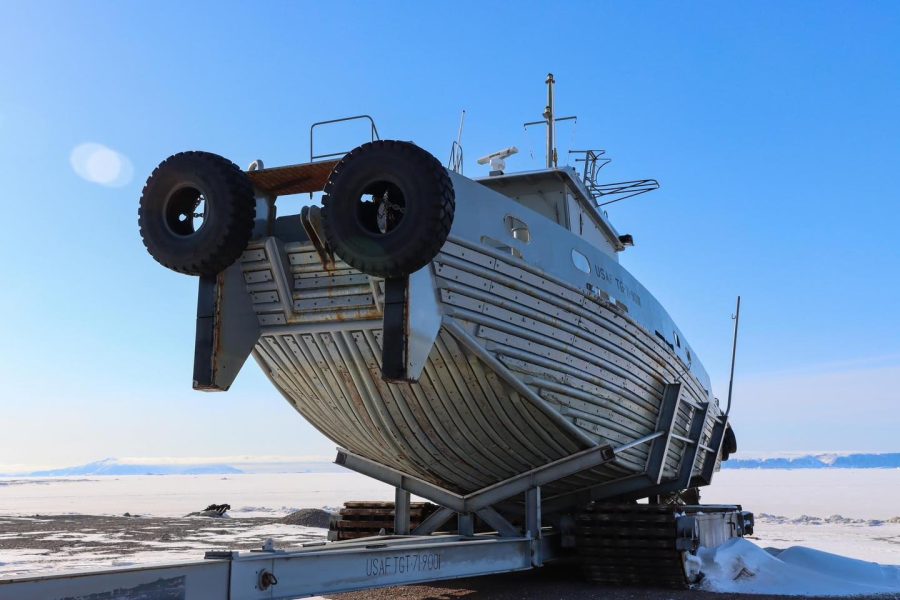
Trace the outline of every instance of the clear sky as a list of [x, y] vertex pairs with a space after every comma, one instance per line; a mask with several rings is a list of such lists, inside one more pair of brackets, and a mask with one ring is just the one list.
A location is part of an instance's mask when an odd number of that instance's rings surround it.
[[[743, 294], [744, 308], [733, 416], [742, 450], [899, 450], [900, 410], [900, 238], [900, 4], [893, 2], [625, 2], [549, 3], [503, 2], [251, 2], [5, 2], [0, 26], [0, 276], [0, 464], [74, 464], [107, 456], [330, 455], [333, 447], [293, 412], [251, 361], [228, 394], [201, 394], [190, 390], [197, 281], [160, 268], [146, 253], [137, 234], [137, 203], [145, 178], [164, 157], [189, 148], [217, 152], [244, 166], [261, 157], [269, 166], [307, 160], [310, 123], [363, 112], [374, 115], [383, 138], [411, 139], [445, 161], [464, 108], [466, 173], [483, 174], [474, 158], [514, 144], [523, 152], [509, 160], [509, 170], [537, 167], [542, 159], [541, 131], [523, 133], [522, 122], [541, 118], [548, 70], [556, 74], [559, 115], [578, 114], [577, 126], [560, 125], [561, 156], [570, 147], [604, 147], [615, 161], [603, 170], [611, 180], [658, 177], [661, 190], [609, 208], [610, 219], [637, 241], [621, 260], [667, 307], [710, 371], [717, 396], [726, 396], [734, 297]], [[89, 142], [118, 152], [134, 167], [111, 173], [79, 161]], [[285, 198], [281, 209], [296, 210], [298, 199]]]

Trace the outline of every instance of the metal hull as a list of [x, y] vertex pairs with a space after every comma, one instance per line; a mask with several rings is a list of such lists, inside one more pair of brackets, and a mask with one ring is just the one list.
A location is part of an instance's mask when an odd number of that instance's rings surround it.
[[[707, 390], [666, 345], [603, 296], [583, 291], [522, 260], [454, 235], [431, 264], [414, 276], [437, 300], [424, 318], [440, 320], [418, 383], [386, 383], [380, 374], [383, 283], [338, 263], [326, 271], [311, 243], [281, 243], [273, 237], [253, 243], [239, 264], [262, 329], [253, 355], [269, 378], [298, 412], [326, 436], [356, 454], [456, 492], [469, 493], [597, 444], [624, 445], [658, 431], [664, 385], [677, 380], [682, 383], [673, 434], [687, 437], [694, 411], [709, 400]], [[639, 445], [618, 454], [615, 462], [565, 479], [545, 488], [546, 497], [632, 478], [647, 468], [649, 445]], [[687, 444], [673, 438], [665, 451], [663, 479], [675, 478]], [[702, 443], [708, 441], [719, 409], [714, 403], [707, 412]], [[704, 458], [704, 453], [694, 462], [693, 473], [701, 473]]]

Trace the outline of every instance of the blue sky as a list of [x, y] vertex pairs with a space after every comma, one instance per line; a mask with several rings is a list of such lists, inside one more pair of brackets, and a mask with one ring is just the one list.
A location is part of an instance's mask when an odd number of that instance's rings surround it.
[[[294, 414], [251, 362], [228, 394], [200, 394], [190, 390], [196, 281], [159, 268], [145, 253], [137, 232], [137, 203], [144, 180], [158, 162], [177, 151], [204, 148], [243, 164], [262, 157], [269, 166], [307, 160], [309, 126], [313, 121], [370, 112], [384, 138], [412, 139], [445, 161], [463, 108], [468, 111], [463, 141], [470, 176], [483, 173], [473, 159], [514, 143], [522, 152], [508, 161], [510, 170], [540, 166], [542, 133], [523, 133], [522, 122], [541, 118], [546, 72], [556, 74], [559, 114], [578, 114], [577, 126], [560, 125], [561, 152], [571, 147], [604, 147], [615, 161], [603, 170], [611, 180], [656, 177], [661, 190], [609, 208], [613, 222], [637, 241], [621, 260], [667, 307], [708, 367], [718, 396], [726, 396], [733, 301], [739, 292], [744, 300], [734, 416], [741, 446], [748, 450], [897, 450], [896, 432], [900, 426], [900, 318], [895, 310], [900, 289], [900, 5], [890, 2], [616, 3], [203, 3], [6, 2], [0, 28], [0, 201], [4, 216], [0, 241], [0, 273], [6, 283], [0, 298], [0, 464], [68, 464], [109, 456], [328, 455], [334, 447]], [[69, 162], [73, 149], [84, 143], [101, 143], [130, 159], [135, 176], [117, 188], [80, 179]], [[336, 148], [363, 132], [347, 130], [330, 141]], [[296, 210], [298, 199], [284, 198], [281, 210]]]

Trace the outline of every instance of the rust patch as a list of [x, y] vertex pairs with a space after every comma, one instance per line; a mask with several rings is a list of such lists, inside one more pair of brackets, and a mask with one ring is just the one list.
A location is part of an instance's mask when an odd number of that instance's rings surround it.
[[218, 364], [223, 342], [221, 333], [222, 323], [221, 313], [223, 303], [225, 280], [225, 274], [224, 270], [217, 274], [215, 290], [215, 306], [213, 320], [213, 348], [211, 360], [212, 364], [211, 380], [215, 382]]
[[269, 195], [289, 195], [314, 192], [323, 190], [330, 176], [333, 169], [339, 161], [335, 160], [284, 166], [247, 172], [245, 172], [255, 187]]

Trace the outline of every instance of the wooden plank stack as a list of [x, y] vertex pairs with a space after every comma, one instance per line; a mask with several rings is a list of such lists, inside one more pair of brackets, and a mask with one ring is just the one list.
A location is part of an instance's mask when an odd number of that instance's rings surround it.
[[[394, 514], [395, 506], [394, 502], [362, 501], [347, 501], [338, 513], [332, 517], [328, 535], [328, 541], [348, 540], [379, 535], [392, 535], [394, 531]], [[421, 522], [437, 509], [437, 505], [427, 502], [412, 502], [410, 506], [410, 512], [411, 530], [416, 528]]]

